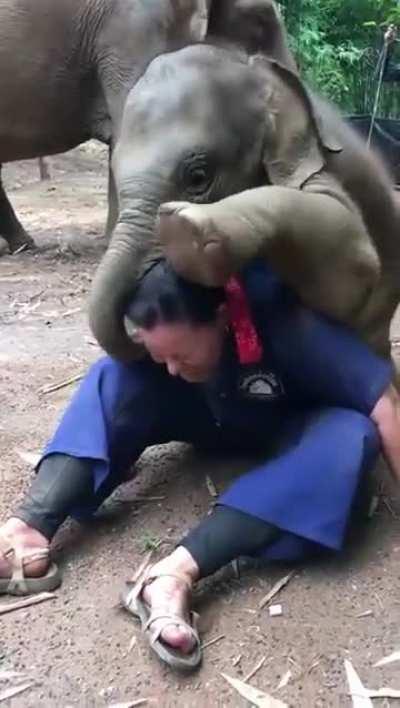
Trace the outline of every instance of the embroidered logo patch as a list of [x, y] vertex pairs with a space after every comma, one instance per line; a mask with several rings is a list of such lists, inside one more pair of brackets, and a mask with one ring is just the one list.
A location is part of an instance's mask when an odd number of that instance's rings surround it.
[[239, 384], [239, 392], [247, 398], [262, 400], [270, 400], [275, 399], [283, 395], [284, 393], [283, 385], [273, 372], [261, 372], [261, 371], [243, 377]]

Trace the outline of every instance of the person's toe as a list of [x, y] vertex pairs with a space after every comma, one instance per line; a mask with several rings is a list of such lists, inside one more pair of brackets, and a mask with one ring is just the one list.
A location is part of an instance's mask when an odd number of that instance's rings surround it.
[[170, 624], [165, 627], [161, 633], [161, 638], [164, 643], [185, 654], [190, 654], [195, 645], [195, 640], [192, 633], [182, 625], [178, 625]]

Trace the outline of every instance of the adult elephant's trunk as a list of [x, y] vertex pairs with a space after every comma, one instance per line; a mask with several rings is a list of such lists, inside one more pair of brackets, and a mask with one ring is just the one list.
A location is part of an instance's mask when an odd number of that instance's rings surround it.
[[147, 214], [142, 212], [139, 217], [130, 215], [128, 220], [124, 214], [116, 227], [109, 247], [95, 275], [89, 301], [89, 320], [92, 331], [99, 343], [109, 355], [127, 363], [143, 355], [143, 349], [139, 344], [135, 344], [125, 331], [124, 314], [128, 303], [134, 292], [139, 278], [161, 255], [161, 250], [155, 235], [155, 227], [156, 207], [152, 207]]

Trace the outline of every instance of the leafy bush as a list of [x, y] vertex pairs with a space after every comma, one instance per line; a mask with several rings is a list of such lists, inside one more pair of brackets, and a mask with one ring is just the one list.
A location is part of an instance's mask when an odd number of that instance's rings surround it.
[[[396, 0], [282, 0], [280, 4], [289, 33], [291, 45], [302, 72], [308, 84], [340, 105], [346, 113], [362, 113], [371, 111], [377, 87], [377, 68], [383, 44], [384, 29], [392, 22], [400, 24], [400, 2]], [[398, 117], [400, 112], [400, 84], [384, 84], [382, 88], [379, 114]]]

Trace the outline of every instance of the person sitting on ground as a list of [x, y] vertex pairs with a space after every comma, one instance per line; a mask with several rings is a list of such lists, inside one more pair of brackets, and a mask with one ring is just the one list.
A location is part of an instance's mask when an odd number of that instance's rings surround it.
[[232, 483], [219, 499], [214, 511], [190, 531], [170, 554], [143, 571], [136, 583], [128, 582], [122, 598], [125, 607], [139, 618], [155, 652], [172, 667], [183, 670], [197, 667], [201, 660], [200, 642], [191, 610], [191, 592], [195, 583], [240, 556], [290, 560], [326, 550], [339, 551], [344, 544], [353, 510], [366, 478], [382, 447], [392, 461], [399, 458], [398, 397], [391, 384], [393, 372], [391, 363], [375, 355], [352, 332], [306, 309], [291, 290], [262, 262], [254, 261], [224, 289], [205, 288], [182, 280], [163, 259], [145, 274], [126, 312], [147, 352], [143, 359], [126, 366], [106, 356], [93, 365], [74, 396], [42, 458], [31, 487], [24, 500], [1, 529], [0, 592], [20, 594], [53, 588], [60, 582], [59, 570], [49, 561], [49, 542], [67, 517], [89, 517], [127, 476], [127, 471], [148, 446], [177, 440], [228, 452], [262, 452], [262, 461]]

